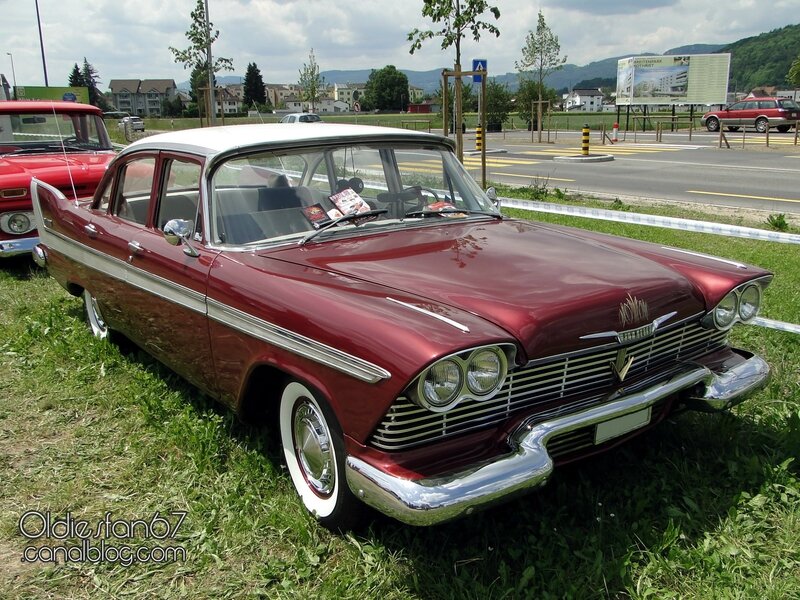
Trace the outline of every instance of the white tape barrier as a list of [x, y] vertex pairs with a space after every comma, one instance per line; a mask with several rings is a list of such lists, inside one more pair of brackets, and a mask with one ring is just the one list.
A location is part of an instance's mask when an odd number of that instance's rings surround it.
[[752, 321], [752, 324], [767, 328], [798, 334], [800, 334], [800, 325], [791, 324], [761, 317], [758, 317]]
[[610, 210], [523, 200], [511, 198], [500, 198], [501, 206], [511, 208], [567, 215], [602, 220], [628, 223], [704, 233], [791, 244], [800, 244], [800, 235], [781, 232], [764, 230], [748, 227], [707, 222], [695, 220]]
[[[567, 215], [594, 219], [628, 223], [713, 234], [783, 243], [800, 244], [800, 235], [762, 230], [753, 228], [685, 219], [590, 208], [508, 198], [501, 198], [501, 205], [505, 207]], [[751, 324], [778, 330], [800, 334], [800, 325], [758, 317]]]

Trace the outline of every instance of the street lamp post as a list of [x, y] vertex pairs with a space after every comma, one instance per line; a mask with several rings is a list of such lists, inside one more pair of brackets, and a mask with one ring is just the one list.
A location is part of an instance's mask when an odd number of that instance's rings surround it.
[[13, 55], [10, 51], [5, 53], [10, 57], [11, 62], [12, 74], [12, 78], [14, 89], [14, 98], [16, 101], [17, 97], [17, 84], [16, 80], [14, 63], [13, 59]]
[[41, 52], [44, 77], [45, 87], [49, 87], [48, 81], [47, 70], [45, 56], [45, 51], [44, 47], [39, 8], [38, 0], [35, 0], [35, 5], [37, 18], [37, 22], [39, 35]]

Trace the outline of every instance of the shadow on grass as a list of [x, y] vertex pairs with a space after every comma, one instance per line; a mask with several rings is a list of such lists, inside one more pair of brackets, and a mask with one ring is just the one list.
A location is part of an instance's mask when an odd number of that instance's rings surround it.
[[[429, 528], [411, 527], [371, 512], [368, 527], [355, 533], [357, 538], [386, 549], [390, 555], [401, 556], [415, 576], [401, 585], [422, 598], [473, 598], [564, 597], [568, 598], [623, 597], [635, 586], [632, 573], [655, 557], [668, 558], [675, 548], [701, 547], [708, 533], [714, 534], [745, 495], [756, 496], [775, 467], [793, 454], [782, 433], [742, 416], [684, 413], [608, 452], [558, 469], [547, 486], [518, 499], [458, 521]], [[125, 351], [128, 358], [159, 377], [201, 419], [221, 418], [226, 438], [250, 452], [256, 452], [277, 466], [282, 462], [277, 432], [241, 423], [231, 411], [209, 398], [146, 353], [134, 347]], [[163, 405], [139, 398], [146, 417], [152, 423], [166, 422]], [[224, 469], [224, 455], [215, 468]]]
[[31, 279], [39, 274], [44, 273], [33, 261], [30, 254], [22, 254], [0, 259], [0, 269], [7, 275], [19, 281], [26, 281]]
[[385, 518], [376, 519], [369, 535], [413, 560], [417, 593], [434, 598], [565, 597], [570, 598], [617, 597], [633, 586], [630, 565], [647, 562], [646, 553], [667, 557], [674, 545], [701, 546], [707, 532], [717, 530], [744, 493], [755, 496], [773, 467], [789, 457], [789, 451], [769, 445], [777, 435], [747, 420], [731, 415], [698, 415], [686, 413], [610, 452], [558, 469], [549, 485], [524, 497], [463, 520], [431, 528], [411, 528]]

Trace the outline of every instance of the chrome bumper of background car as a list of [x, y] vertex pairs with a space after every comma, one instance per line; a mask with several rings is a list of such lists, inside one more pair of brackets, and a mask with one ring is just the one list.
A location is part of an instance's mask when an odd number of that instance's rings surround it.
[[0, 241], [0, 258], [8, 257], [21, 254], [30, 253], [39, 241], [38, 235], [35, 237], [23, 238], [11, 240], [4, 240]]
[[546, 449], [547, 441], [556, 435], [620, 418], [645, 410], [661, 400], [684, 391], [696, 409], [719, 410], [737, 403], [764, 385], [769, 377], [769, 366], [759, 356], [751, 356], [724, 373], [717, 374], [703, 366], [696, 366], [689, 371], [642, 390], [581, 412], [534, 424], [524, 424], [509, 437], [510, 453], [488, 462], [472, 465], [456, 473], [419, 480], [407, 480], [387, 473], [354, 456], [349, 456], [346, 463], [346, 474], [349, 487], [358, 498], [379, 511], [403, 522], [414, 525], [431, 525], [451, 520], [488, 506], [523, 491], [543, 485], [553, 471], [553, 462]]

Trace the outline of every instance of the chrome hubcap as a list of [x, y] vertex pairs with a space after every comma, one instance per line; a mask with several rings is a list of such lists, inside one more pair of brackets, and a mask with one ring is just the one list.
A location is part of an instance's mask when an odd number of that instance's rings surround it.
[[315, 406], [307, 401], [303, 401], [296, 406], [293, 421], [294, 449], [304, 477], [310, 488], [319, 496], [329, 496], [333, 491], [335, 484], [335, 475], [333, 461], [333, 451], [330, 435], [323, 419]]

